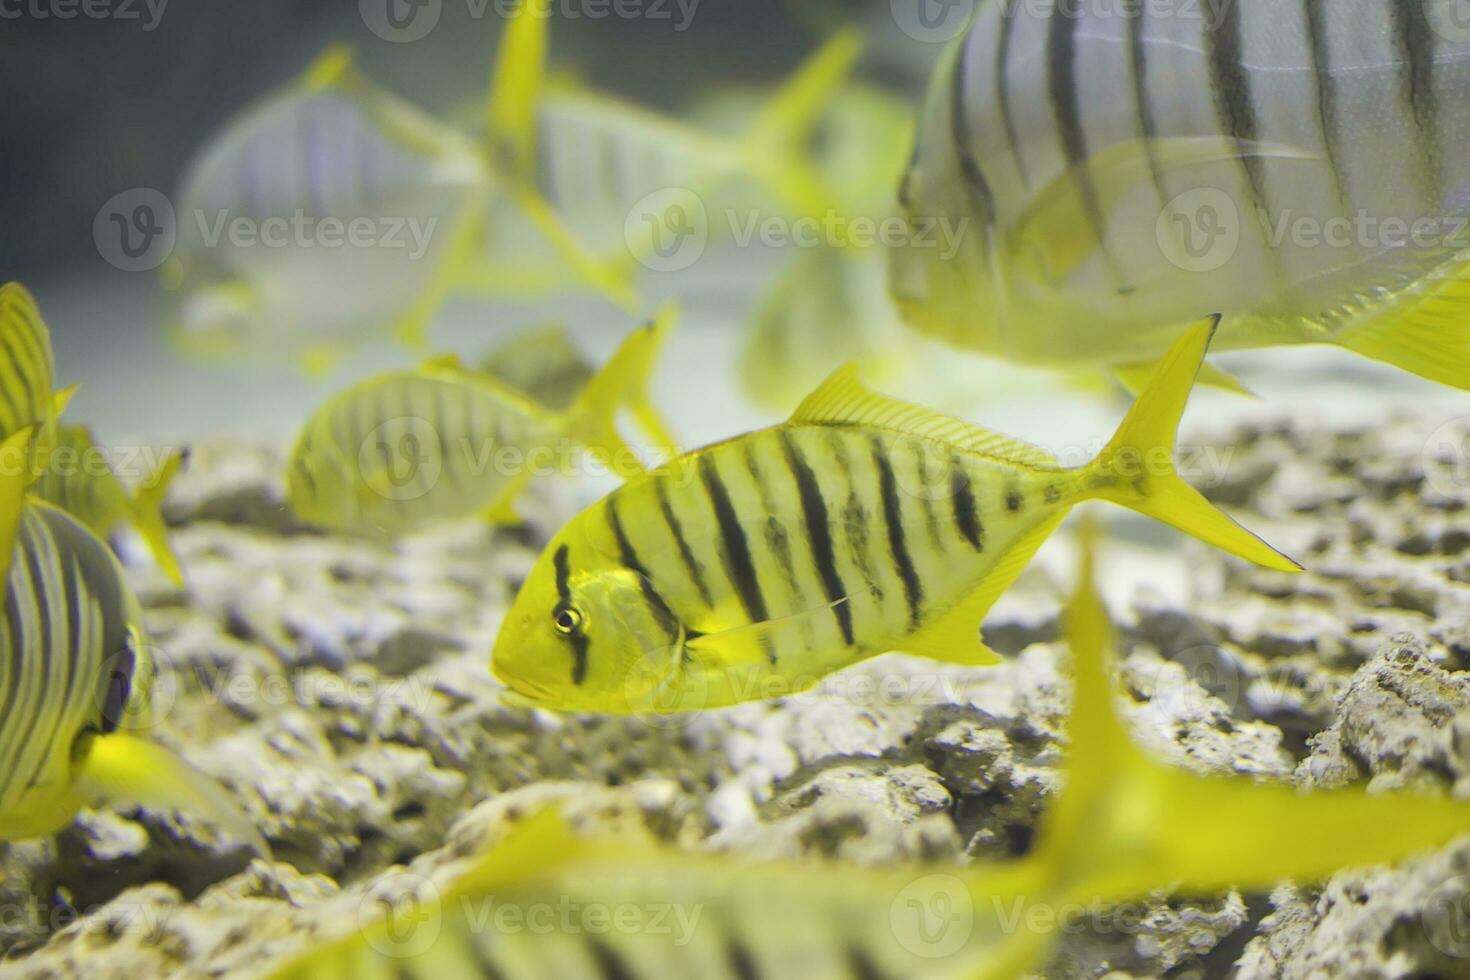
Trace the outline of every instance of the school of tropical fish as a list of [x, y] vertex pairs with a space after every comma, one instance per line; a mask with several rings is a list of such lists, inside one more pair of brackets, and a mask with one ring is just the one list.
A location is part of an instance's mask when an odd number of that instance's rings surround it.
[[[403, 366], [346, 384], [303, 420], [280, 477], [293, 519], [312, 529], [385, 542], [463, 521], [523, 527], [517, 503], [555, 460], [597, 458], [618, 485], [553, 528], [500, 623], [488, 662], [509, 707], [555, 712], [670, 716], [795, 695], [854, 664], [892, 652], [968, 668], [1002, 661], [980, 638], [987, 614], [1078, 504], [1107, 500], [1263, 568], [1294, 574], [1304, 567], [1231, 518], [1181, 477], [1175, 458], [1178, 427], [1197, 383], [1246, 392], [1247, 382], [1206, 361], [1213, 352], [1328, 343], [1453, 388], [1470, 390], [1470, 173], [1458, 163], [1470, 137], [1470, 46], [1442, 28], [1440, 5], [1392, 0], [1236, 0], [1169, 17], [1144, 0], [1106, 6], [985, 0], [935, 63], [922, 102], [854, 76], [867, 54], [844, 4], [800, 4], [823, 38], [778, 87], [709, 100], [686, 118], [656, 112], [551, 71], [549, 0], [525, 0], [507, 22], [475, 126], [438, 119], [365, 76], [346, 47], [333, 47], [206, 142], [182, 179], [181, 210], [219, 219], [186, 226], [162, 274], [169, 338], [202, 357], [288, 357], [319, 376], [373, 334], [398, 338]], [[1039, 968], [1054, 930], [1010, 931], [991, 919], [1013, 897], [1057, 908], [1095, 894], [1121, 901], [1164, 888], [1199, 895], [1396, 859], [1470, 831], [1470, 806], [1446, 799], [1297, 792], [1240, 778], [1201, 779], [1155, 761], [1135, 745], [1112, 705], [1107, 617], [1095, 589], [1090, 530], [1067, 618], [1075, 681], [1065, 782], [1024, 859], [950, 872], [980, 926], [944, 957], [915, 957], [887, 925], [913, 870], [755, 866], [633, 842], [580, 839], [554, 811], [533, 816], [470, 864], [450, 895], [532, 903], [551, 895], [699, 901], [706, 918], [688, 945], [635, 934], [496, 937], [470, 927], [446, 898], [405, 928], [394, 909], [350, 935], [328, 936], [278, 971], [284, 976], [1021, 976]], [[52, 835], [90, 803], [133, 801], [203, 818], [273, 860], [243, 801], [147, 736], [156, 658], [114, 545], [130, 529], [174, 587], [187, 590], [189, 569], [172, 550], [162, 504], [189, 454], [171, 452], [140, 480], [115, 473], [89, 427], [68, 416], [42, 311], [22, 285], [0, 286], [0, 759], [0, 842]], [[755, 312], [730, 370], [781, 422], [697, 448], [679, 444], [677, 406], [655, 404], [651, 385], [683, 304], [649, 302], [641, 279], [699, 203], [722, 202], [846, 229], [741, 287]], [[1089, 463], [1069, 468], [1043, 448], [875, 390], [902, 372], [917, 337], [1014, 363], [1115, 378], [1135, 399], [1115, 434]], [[544, 321], [469, 357], [434, 349], [434, 320], [451, 296], [529, 299], [589, 290], [626, 332], [602, 363], [581, 351], [565, 323]], [[258, 249], [232, 238], [229, 215], [260, 223], [297, 214], [401, 222], [409, 248]], [[425, 952], [383, 954], [426, 919], [439, 937]], [[857, 241], [857, 220], [905, 231], [896, 241]]]

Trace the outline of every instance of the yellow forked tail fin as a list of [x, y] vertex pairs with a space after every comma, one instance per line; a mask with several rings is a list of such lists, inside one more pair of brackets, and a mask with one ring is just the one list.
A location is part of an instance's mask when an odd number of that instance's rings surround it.
[[829, 205], [822, 181], [805, 157], [802, 146], [838, 88], [847, 77], [862, 52], [863, 40], [856, 30], [844, 29], [836, 32], [783, 85], [759, 114], [740, 147], [746, 167], [778, 196], [784, 206], [800, 214], [821, 214]]
[[486, 111], [487, 132], [492, 159], [509, 168], [516, 178], [525, 179], [532, 164], [535, 148], [535, 119], [545, 79], [549, 40], [549, 0], [522, 0], [516, 12], [506, 25], [496, 59]]
[[144, 539], [154, 559], [176, 587], [183, 587], [183, 578], [177, 559], [169, 545], [166, 526], [162, 513], [162, 506], [170, 484], [187, 459], [187, 450], [170, 454], [152, 480], [139, 487], [130, 501], [130, 515], [132, 524]]
[[1089, 466], [1086, 481], [1088, 495], [1112, 501], [1174, 527], [1237, 556], [1269, 568], [1286, 571], [1302, 570], [1297, 564], [1230, 519], [1182, 479], [1176, 469], [1174, 452], [1177, 430], [1189, 396], [1220, 317], [1216, 316], [1191, 327], [1159, 364], [1147, 386], [1104, 451]]

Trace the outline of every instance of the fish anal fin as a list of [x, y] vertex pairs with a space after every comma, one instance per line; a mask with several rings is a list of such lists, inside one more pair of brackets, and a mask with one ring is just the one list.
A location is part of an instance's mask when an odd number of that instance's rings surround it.
[[1022, 535], [1011, 547], [975, 590], [938, 619], [896, 645], [902, 652], [942, 662], [971, 666], [987, 666], [1002, 662], [1003, 658], [982, 643], [980, 633], [984, 619], [1001, 595], [1007, 591], [1040, 547], [1051, 535], [1066, 516], [1066, 511], [1055, 514]]
[[1378, 313], [1334, 339], [1335, 343], [1363, 356], [1386, 363], [1430, 380], [1463, 390], [1470, 390], [1470, 262], [1458, 264], [1429, 285], [1409, 287], [1419, 295], [1388, 300]]
[[77, 776], [78, 787], [84, 796], [95, 799], [122, 800], [173, 809], [214, 822], [269, 861], [271, 854], [268, 844], [235, 800], [215, 781], [160, 745], [121, 731], [103, 735], [91, 736], [80, 754]]
[[861, 384], [856, 364], [848, 364], [831, 375], [799, 405], [790, 420], [791, 424], [822, 424], [868, 426], [896, 431], [907, 437], [942, 443], [958, 451], [998, 461], [1033, 467], [1057, 465], [1055, 458], [1041, 448], [951, 417], [874, 392]]

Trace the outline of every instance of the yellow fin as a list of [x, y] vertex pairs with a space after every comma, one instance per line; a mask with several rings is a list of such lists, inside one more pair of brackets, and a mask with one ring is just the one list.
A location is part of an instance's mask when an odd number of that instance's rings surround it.
[[913, 636], [896, 645], [905, 653], [943, 662], [969, 666], [985, 666], [1000, 663], [1003, 658], [983, 644], [980, 633], [984, 619], [999, 597], [1007, 591], [1041, 546], [1051, 535], [1066, 516], [1065, 511], [1056, 514], [1024, 534], [1007, 552], [978, 588], [935, 622], [926, 626]]
[[[1256, 400], [1259, 396], [1234, 375], [1207, 361], [1201, 365], [1196, 384], [1230, 392]], [[1141, 395], [1158, 365], [1156, 361], [1113, 367], [1112, 373], [1128, 392], [1135, 397]]]
[[73, 384], [59, 391], [54, 395], [53, 404], [53, 412], [58, 416], [62, 414], [79, 388], [80, 384]]
[[1391, 297], [1371, 319], [1346, 331], [1333, 342], [1363, 356], [1383, 362], [1438, 383], [1470, 391], [1470, 261], [1457, 265], [1428, 284], [1410, 287], [1408, 296]]
[[856, 365], [850, 364], [835, 372], [802, 402], [791, 417], [788, 424], [821, 424], [867, 426], [895, 431], [911, 437], [935, 441], [983, 458], [1033, 467], [1055, 466], [1057, 460], [1041, 448], [951, 417], [874, 392], [861, 384]]
[[345, 43], [334, 43], [317, 56], [304, 72], [301, 81], [303, 86], [310, 91], [317, 91], [331, 87], [343, 81], [353, 69], [354, 55], [352, 47]]
[[1163, 174], [1187, 167], [1243, 158], [1262, 158], [1308, 160], [1319, 159], [1319, 155], [1285, 145], [1244, 142], [1223, 135], [1128, 141], [1110, 146], [1063, 173], [1038, 192], [1016, 222], [1008, 238], [1007, 248], [1029, 279], [1052, 284], [1063, 282], [1099, 248], [1099, 243], [1085, 216], [1082, 173], [1089, 177], [1103, 216], [1132, 191], [1151, 182], [1154, 166]]
[[237, 803], [218, 783], [189, 765], [176, 755], [155, 743], [120, 732], [90, 737], [81, 755], [77, 784], [83, 794], [93, 798], [130, 801], [146, 805], [166, 807], [214, 821], [266, 860], [271, 860], [270, 847]]
[[1285, 571], [1300, 571], [1302, 567], [1233, 521], [1183, 480], [1175, 467], [1174, 453], [1177, 431], [1199, 368], [1220, 319], [1217, 315], [1190, 328], [1158, 364], [1142, 396], [1138, 399], [1103, 452], [1087, 467], [1084, 492], [1145, 514], [1244, 559], [1269, 568]]
[[526, 480], [518, 480], [515, 486], [504, 493], [483, 512], [483, 519], [488, 523], [497, 527], [515, 527], [524, 523], [523, 519], [515, 509], [514, 502]]
[[829, 206], [824, 180], [804, 157], [802, 145], [841, 84], [847, 78], [865, 46], [860, 33], [848, 27], [833, 33], [764, 106], [739, 147], [747, 168], [774, 191], [784, 205], [799, 215], [822, 214]]
[[620, 472], [632, 463], [636, 472], [641, 472], [643, 467], [637, 456], [619, 434], [615, 424], [618, 411], [625, 406], [634, 406], [645, 397], [647, 379], [676, 317], [677, 309], [671, 305], [663, 308], [656, 319], [637, 329], [628, 337], [601, 370], [588, 382], [565, 417], [565, 426], [572, 437], [584, 445], [607, 453], [615, 471]]
[[549, 0], [523, 0], [504, 30], [497, 54], [486, 111], [487, 134], [491, 144], [491, 159], [509, 168], [508, 177], [520, 181], [528, 180], [535, 151], [535, 121], [545, 83], [546, 63], [549, 45]]
[[631, 255], [623, 268], [602, 260], [590, 252], [541, 195], [528, 185], [517, 184], [508, 189], [517, 204], [538, 230], [572, 267], [579, 277], [595, 288], [621, 309], [630, 313], [636, 313], [640, 306], [638, 295], [631, 282]]
[[145, 542], [155, 561], [175, 586], [182, 587], [184, 583], [182, 573], [168, 540], [167, 527], [162, 515], [162, 507], [169, 487], [187, 459], [187, 451], [171, 453], [153, 479], [139, 487], [130, 501], [130, 520]]
[[[833, 608], [849, 601], [848, 596], [837, 600], [784, 616], [705, 633], [685, 642], [686, 649], [705, 657], [711, 657], [725, 664], [770, 663], [771, 651], [781, 648], [776, 636], [782, 631], [798, 627], [812, 616], [829, 614]], [[718, 611], [709, 617], [715, 621], [724, 620], [728, 617], [738, 620], [742, 614], [735, 610], [735, 599], [728, 602], [730, 608], [723, 615]]]

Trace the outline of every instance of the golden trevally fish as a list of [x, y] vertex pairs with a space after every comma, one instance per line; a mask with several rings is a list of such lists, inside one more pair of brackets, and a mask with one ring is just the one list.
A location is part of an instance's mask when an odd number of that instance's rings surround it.
[[[287, 500], [300, 519], [325, 528], [369, 535], [398, 535], [448, 521], [479, 516], [498, 523], [516, 523], [513, 502], [533, 476], [580, 466], [586, 448], [598, 451], [606, 469], [626, 475], [644, 470], [637, 453], [622, 440], [614, 424], [618, 411], [626, 406], [646, 425], [658, 415], [647, 405], [646, 380], [675, 315], [669, 308], [655, 321], [635, 331], [565, 409], [548, 408], [494, 375], [468, 368], [453, 357], [434, 359], [413, 370], [390, 372], [361, 381], [330, 399], [305, 423], [286, 469]], [[661, 440], [667, 432], [658, 424], [651, 434]]]
[[977, 634], [986, 613], [1075, 504], [1101, 498], [1149, 515], [1241, 557], [1284, 571], [1300, 567], [1224, 516], [1179, 477], [1172, 461], [1175, 432], [1216, 321], [1205, 321], [1182, 336], [1102, 454], [1082, 468], [1068, 469], [1037, 447], [873, 393], [858, 383], [854, 368], [841, 370], [809, 396], [786, 423], [694, 451], [620, 487], [562, 527], [533, 568], [502, 625], [492, 656], [493, 672], [526, 704], [547, 709], [612, 713], [689, 711], [796, 693], [843, 667], [894, 649], [951, 663], [997, 663]]
[[1104, 8], [1053, 1], [982, 0], [969, 27], [937, 65], [900, 199], [916, 228], [970, 221], [960, 253], [948, 260], [919, 240], [895, 254], [890, 284], [909, 321], [939, 340], [1042, 366], [1119, 369], [1130, 382], [1205, 310], [1226, 313], [1215, 350], [1312, 343], [1334, 344], [1442, 383], [1470, 388], [1470, 268], [1464, 254], [1470, 243], [1470, 41], [1451, 0], [1235, 0], [1165, 4], [1128, 0]]

